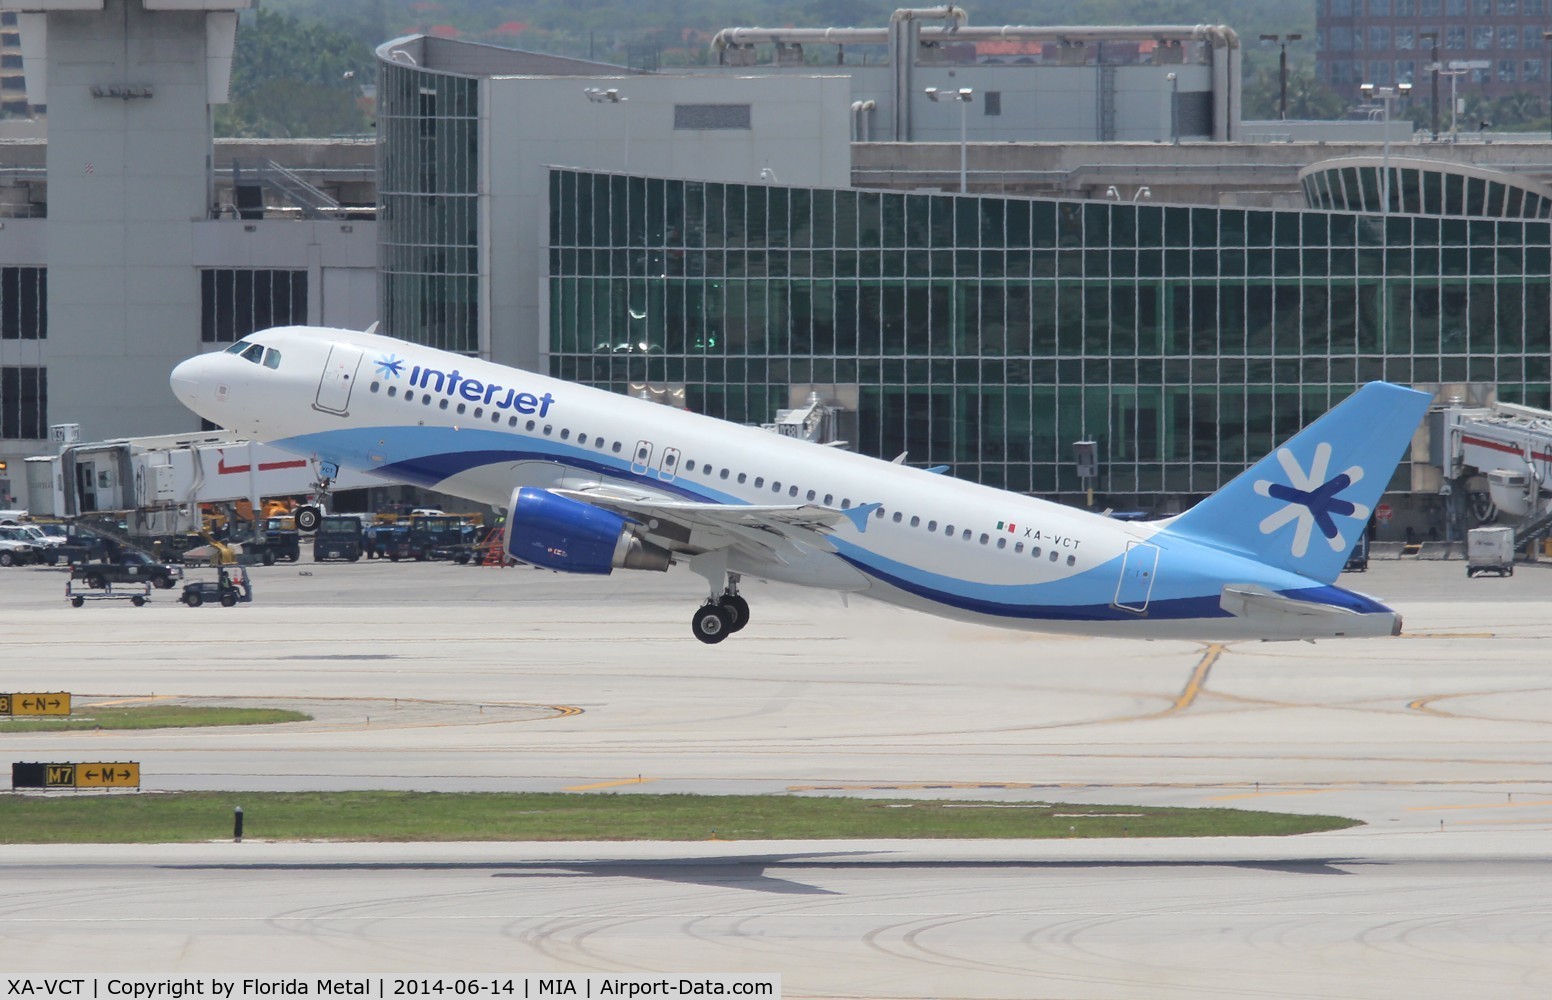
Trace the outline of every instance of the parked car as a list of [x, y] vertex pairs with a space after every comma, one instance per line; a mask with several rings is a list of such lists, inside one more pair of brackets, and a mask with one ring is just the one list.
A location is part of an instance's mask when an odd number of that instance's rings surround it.
[[42, 535], [29, 525], [0, 525], [0, 542], [7, 543], [0, 551], [0, 566], [19, 565], [42, 562], [54, 563], [58, 561], [59, 555], [54, 546], [48, 544]]

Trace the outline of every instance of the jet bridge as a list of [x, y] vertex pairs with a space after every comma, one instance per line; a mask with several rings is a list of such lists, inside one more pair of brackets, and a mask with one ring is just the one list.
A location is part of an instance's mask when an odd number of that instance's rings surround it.
[[1492, 507], [1472, 511], [1480, 521], [1491, 520], [1495, 513], [1514, 528], [1517, 545], [1545, 536], [1552, 527], [1552, 412], [1515, 404], [1498, 402], [1486, 407], [1452, 404], [1430, 414], [1434, 463], [1441, 468], [1446, 483], [1458, 483], [1475, 474], [1486, 478]]

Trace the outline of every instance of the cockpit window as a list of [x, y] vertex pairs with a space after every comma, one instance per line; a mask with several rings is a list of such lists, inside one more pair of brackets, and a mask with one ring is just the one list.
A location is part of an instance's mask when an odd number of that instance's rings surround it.
[[245, 340], [239, 340], [226, 349], [224, 353], [240, 354], [252, 344]]
[[261, 344], [251, 344], [247, 349], [242, 352], [240, 356], [246, 360], [256, 364], [260, 363], [264, 353], [265, 349]]
[[263, 361], [263, 365], [268, 368], [273, 369], [278, 369], [281, 361], [281, 354], [277, 349], [270, 348], [265, 351]]

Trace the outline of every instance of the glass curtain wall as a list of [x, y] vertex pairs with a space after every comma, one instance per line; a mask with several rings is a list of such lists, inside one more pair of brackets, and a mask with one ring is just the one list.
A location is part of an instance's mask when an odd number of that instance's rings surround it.
[[407, 340], [471, 355], [479, 350], [478, 269], [478, 190], [479, 165], [478, 79], [471, 77], [442, 74], [394, 62], [379, 62], [378, 119], [378, 191], [380, 306], [383, 333]]
[[[742, 423], [769, 422], [794, 383], [855, 383], [860, 399], [858, 451], [888, 459], [907, 451], [912, 464], [948, 464], [960, 478], [1047, 496], [1081, 497], [1071, 443], [1089, 438], [1100, 444], [1100, 490], [1115, 500], [1148, 504], [1209, 493], [1370, 379], [1427, 385], [1470, 381], [1497, 384], [1501, 399], [1547, 407], [1552, 380], [1549, 368], [1549, 223], [1475, 220], [895, 193], [694, 182], [557, 170], [551, 173], [550, 341], [552, 374], [618, 391], [640, 382], [685, 382], [690, 409]], [[1391, 488], [1410, 489], [1409, 468], [1401, 466]]]

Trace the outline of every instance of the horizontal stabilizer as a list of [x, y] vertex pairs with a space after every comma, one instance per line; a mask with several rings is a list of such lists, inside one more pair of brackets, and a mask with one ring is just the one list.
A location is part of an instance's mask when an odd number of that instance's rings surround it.
[[[1317, 622], [1323, 622], [1331, 636], [1400, 635], [1401, 617], [1393, 612], [1386, 614], [1365, 613], [1334, 605], [1290, 598], [1255, 584], [1228, 584], [1221, 589], [1220, 609], [1238, 618], [1254, 621], [1258, 634], [1266, 636], [1313, 637]], [[1389, 618], [1388, 622], [1375, 620]]]

